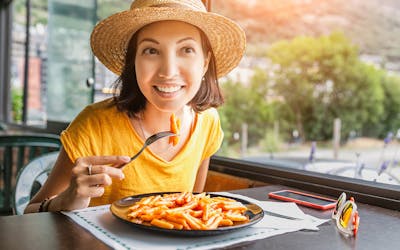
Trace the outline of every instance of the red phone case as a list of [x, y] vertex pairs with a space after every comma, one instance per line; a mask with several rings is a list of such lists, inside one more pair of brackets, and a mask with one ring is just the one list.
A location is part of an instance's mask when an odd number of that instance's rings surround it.
[[[302, 192], [291, 190], [281, 190], [279, 191], [271, 192], [267, 195], [271, 198], [277, 199], [285, 201], [294, 202], [300, 205], [301, 205], [317, 209], [324, 210], [330, 209], [335, 207], [336, 203], [336, 200], [325, 197], [310, 194]], [[329, 204], [324, 205], [318, 204], [308, 201], [293, 198], [280, 195], [283, 192], [288, 192], [317, 199], [330, 202]]]

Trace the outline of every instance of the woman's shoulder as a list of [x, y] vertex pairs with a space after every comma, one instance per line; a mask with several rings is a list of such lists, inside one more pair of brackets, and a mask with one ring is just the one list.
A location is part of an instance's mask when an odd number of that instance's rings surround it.
[[111, 114], [116, 113], [117, 108], [116, 107], [115, 103], [112, 97], [87, 105], [82, 111], [82, 113], [88, 113], [92, 115], [98, 115]]
[[207, 120], [219, 120], [219, 116], [218, 112], [216, 108], [209, 108], [209, 109], [202, 111], [199, 113], [198, 114], [199, 118]]
[[214, 127], [219, 126], [220, 122], [220, 118], [217, 109], [213, 108], [209, 108], [209, 109], [197, 113], [197, 117], [195, 118], [196, 122], [196, 124], [203, 128], [208, 127]]
[[90, 104], [86, 107], [87, 109], [96, 110], [102, 111], [103, 110], [115, 109], [116, 107], [113, 96], [109, 98], [105, 99], [94, 103]]
[[114, 103], [113, 98], [108, 98], [97, 102], [93, 103], [86, 106], [75, 119], [80, 121], [85, 120], [90, 120], [94, 121], [106, 119], [115, 119], [119, 112], [118, 112], [115, 104]]

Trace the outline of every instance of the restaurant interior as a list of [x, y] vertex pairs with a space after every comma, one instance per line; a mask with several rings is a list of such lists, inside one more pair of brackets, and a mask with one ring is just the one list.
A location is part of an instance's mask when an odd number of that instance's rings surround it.
[[[113, 96], [112, 84], [117, 76], [104, 67], [92, 53], [88, 41], [92, 30], [98, 21], [114, 13], [128, 8], [132, 1], [91, 0], [85, 1], [57, 0], [0, 0], [0, 249], [284, 249], [397, 249], [400, 244], [400, 169], [398, 162], [400, 143], [400, 101], [393, 96], [400, 92], [400, 54], [396, 55], [400, 48], [383, 43], [382, 39], [390, 40], [395, 33], [400, 31], [400, 21], [396, 1], [348, 1], [336, 0], [329, 3], [317, 0], [300, 1], [250, 0], [202, 0], [206, 10], [228, 16], [238, 22], [246, 33], [247, 44], [245, 56], [237, 68], [218, 82], [225, 93], [225, 103], [219, 112], [224, 133], [224, 139], [221, 149], [211, 157], [204, 192], [232, 196], [263, 209], [251, 213], [250, 220], [254, 225], [239, 226], [236, 230], [213, 230], [199, 235], [187, 229], [186, 234], [165, 232], [161, 230], [144, 230], [120, 221], [118, 204], [98, 210], [91, 208], [79, 211], [24, 214], [24, 210], [33, 196], [46, 181], [61, 148], [60, 134], [85, 106]], [[304, 221], [284, 213], [282, 205], [280, 218], [288, 216], [300, 221], [301, 226], [282, 228], [263, 227], [258, 220], [272, 218], [277, 212], [268, 202], [290, 203], [315, 221], [308, 229]], [[316, 208], [303, 203], [276, 199], [270, 193], [282, 190], [290, 190], [335, 200], [336, 207]], [[357, 216], [352, 218], [358, 227], [350, 233], [341, 228], [339, 220], [331, 214], [339, 208], [339, 195], [345, 193]], [[345, 58], [352, 57], [354, 67], [347, 79], [349, 89], [341, 85], [341, 79], [346, 77]], [[285, 72], [285, 60], [293, 60], [294, 65], [307, 67], [303, 72], [292, 68]], [[359, 97], [353, 94], [341, 99], [353, 87], [358, 92], [367, 89], [374, 89]], [[311, 75], [321, 62], [327, 66], [325, 73]], [[367, 21], [361, 13], [369, 13], [374, 7], [378, 9]], [[306, 82], [315, 80], [324, 84], [305, 86]], [[295, 84], [283, 90], [286, 78]], [[325, 91], [331, 93], [319, 99], [313, 97]], [[386, 23], [370, 25], [385, 16]], [[398, 28], [395, 32], [390, 31], [389, 22]], [[333, 74], [338, 69], [342, 78]], [[362, 32], [368, 34], [357, 40]], [[326, 99], [335, 95], [335, 101]], [[331, 55], [332, 60], [322, 61]], [[132, 241], [136, 237], [143, 242]]]

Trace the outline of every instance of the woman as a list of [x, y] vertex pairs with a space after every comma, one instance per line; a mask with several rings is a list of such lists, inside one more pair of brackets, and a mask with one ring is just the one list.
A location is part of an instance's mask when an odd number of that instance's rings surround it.
[[[239, 63], [245, 49], [245, 35], [241, 28], [232, 21], [219, 15], [207, 12], [200, 0], [137, 0], [132, 3], [130, 10], [114, 14], [99, 23], [92, 32], [91, 44], [94, 55], [109, 69], [120, 76], [115, 85], [115, 97], [87, 106], [61, 135], [63, 147], [52, 172], [42, 188], [31, 201], [25, 212], [33, 212], [71, 210], [110, 203], [127, 196], [151, 192], [186, 191], [201, 192], [204, 187], [210, 156], [218, 150], [222, 142], [223, 136], [218, 115], [215, 109], [224, 102], [218, 86], [217, 78], [225, 75]], [[173, 113], [181, 122], [178, 145], [170, 145], [168, 138], [161, 139], [151, 145], [136, 159], [129, 163], [131, 155], [139, 151], [146, 138], [158, 132], [170, 130], [170, 118]]]

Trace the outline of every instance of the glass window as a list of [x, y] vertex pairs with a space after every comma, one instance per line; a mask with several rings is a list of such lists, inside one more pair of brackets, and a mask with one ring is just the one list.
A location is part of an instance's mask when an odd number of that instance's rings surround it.
[[[94, 101], [98, 101], [112, 96], [112, 91], [111, 87], [112, 83], [116, 80], [118, 76], [114, 74], [114, 73], [110, 71], [102, 64], [95, 58], [95, 90]], [[115, 13], [119, 11], [127, 10], [133, 1], [129, 0], [123, 0], [119, 1], [111, 0], [98, 0], [97, 10], [98, 20], [102, 20], [110, 15]]]
[[48, 6], [49, 20], [48, 24], [47, 63], [46, 87], [47, 87], [47, 120], [69, 122], [81, 111], [84, 106], [91, 102], [91, 86], [86, 84], [87, 80], [93, 76], [93, 59], [89, 43], [91, 30], [96, 21], [96, 8], [94, 0], [88, 1], [72, 0], [48, 0]]
[[[45, 128], [49, 121], [68, 122], [72, 120], [83, 107], [90, 103], [110, 96], [109, 87], [116, 77], [93, 58], [88, 41], [93, 27], [96, 22], [117, 11], [127, 9], [132, 1], [92, 0], [88, 1], [70, 0], [37, 0], [33, 1], [19, 0], [13, 0], [13, 14], [11, 68], [11, 87], [12, 103], [11, 122], [14, 123]], [[29, 49], [29, 63], [25, 66], [25, 50], [27, 44]], [[26, 98], [24, 98], [24, 86], [26, 86]], [[26, 26], [29, 26], [28, 40]], [[25, 67], [28, 73], [25, 78]], [[26, 109], [24, 116], [24, 105]]]
[[399, 31], [400, 18], [397, 14], [400, 5], [398, 1], [385, 0], [351, 1], [343, 0], [327, 1], [305, 0], [275, 1], [269, 0], [212, 1], [212, 11], [226, 15], [237, 21], [246, 31], [248, 43], [245, 56], [238, 67], [220, 82], [225, 95], [226, 103], [220, 110], [225, 139], [219, 155], [249, 161], [282, 166], [333, 175], [395, 185], [400, 185], [399, 147], [400, 133], [400, 65], [398, 61], [400, 54]]
[[[220, 81], [226, 101], [220, 112], [225, 139], [219, 155], [242, 160], [333, 175], [395, 185], [400, 185], [400, 132], [400, 65], [398, 61], [400, 48], [400, 21], [398, 1], [388, 0], [349, 1], [345, 0], [322, 1], [312, 0], [235, 0], [223, 1], [213, 0], [211, 4], [211, 11], [228, 16], [237, 21], [246, 31], [248, 43], [245, 56], [238, 67]], [[13, 0], [13, 11], [11, 83], [12, 89], [12, 122], [23, 123], [23, 88], [27, 84], [26, 125], [45, 126], [48, 120], [69, 121], [87, 104], [110, 96], [110, 86], [117, 77], [93, 58], [90, 53], [88, 39], [94, 23], [119, 10], [125, 10], [130, 6], [131, 0], [114, 1], [110, 0], [73, 1], [59, 0]], [[26, 26], [29, 26], [29, 65], [25, 65]], [[27, 25], [27, 2], [31, 3], [29, 10], [30, 17]], [[25, 80], [25, 67], [29, 71]]]
[[[35, 5], [31, 6], [29, 13], [27, 10], [27, 1], [23, 0], [13, 0], [13, 11], [11, 65], [11, 95], [12, 107], [11, 118], [13, 123], [22, 123], [24, 118], [27, 124], [32, 125], [43, 125], [46, 117], [45, 113], [46, 107], [44, 100], [45, 93], [45, 89], [42, 83], [45, 77], [44, 69], [46, 50], [44, 45], [46, 38], [47, 12], [47, 1], [35, 1]], [[27, 85], [26, 98], [26, 113], [23, 112], [24, 102], [24, 86]], [[26, 43], [29, 43], [28, 58], [29, 60], [27, 65], [25, 58], [26, 50]], [[27, 41], [27, 33], [26, 26], [29, 26], [29, 36]], [[28, 22], [27, 18], [28, 13], [30, 17]], [[27, 69], [27, 73], [25, 75], [25, 69]]]

